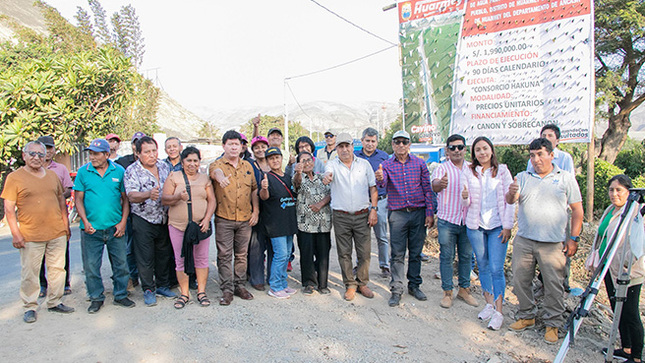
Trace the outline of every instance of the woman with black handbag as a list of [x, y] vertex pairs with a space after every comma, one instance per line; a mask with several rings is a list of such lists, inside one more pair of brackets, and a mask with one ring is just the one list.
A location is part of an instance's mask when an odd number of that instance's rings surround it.
[[197, 299], [202, 307], [211, 305], [205, 291], [208, 274], [210, 237], [212, 233], [211, 219], [216, 209], [216, 201], [212, 184], [208, 175], [199, 173], [201, 157], [200, 151], [196, 147], [189, 146], [181, 153], [181, 161], [183, 170], [171, 173], [164, 185], [162, 197], [162, 204], [169, 206], [168, 217], [169, 233], [174, 252], [176, 265], [176, 271], [181, 294], [174, 304], [175, 309], [182, 309], [190, 299], [188, 273], [196, 272], [197, 277], [198, 290]]

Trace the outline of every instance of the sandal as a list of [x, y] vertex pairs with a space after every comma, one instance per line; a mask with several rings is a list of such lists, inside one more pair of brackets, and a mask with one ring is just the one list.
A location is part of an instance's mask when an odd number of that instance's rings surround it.
[[211, 305], [211, 302], [208, 298], [205, 292], [199, 292], [197, 295], [197, 299], [201, 307], [207, 307]]
[[176, 309], [181, 309], [185, 307], [189, 300], [189, 296], [185, 295], [180, 295], [180, 297], [175, 300], [174, 307]]

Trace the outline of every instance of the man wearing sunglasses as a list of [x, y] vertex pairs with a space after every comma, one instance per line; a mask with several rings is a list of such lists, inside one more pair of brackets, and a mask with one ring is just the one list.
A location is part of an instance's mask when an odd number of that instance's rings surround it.
[[457, 297], [472, 306], [479, 306], [479, 302], [469, 292], [473, 252], [472, 247], [467, 237], [465, 223], [466, 211], [461, 202], [461, 182], [462, 172], [468, 168], [469, 163], [463, 159], [466, 152], [465, 137], [455, 134], [447, 138], [446, 153], [448, 160], [437, 167], [434, 171], [432, 177], [432, 188], [437, 194], [438, 200], [437, 217], [438, 239], [440, 246], [440, 271], [444, 295], [440, 303], [442, 308], [451, 308], [453, 299], [453, 262], [455, 255], [455, 247], [457, 248], [459, 264], [458, 269], [459, 290]]
[[27, 323], [36, 322], [36, 309], [38, 305], [39, 284], [38, 277], [43, 255], [47, 255], [46, 263], [49, 286], [46, 304], [50, 312], [71, 313], [74, 309], [62, 304], [65, 280], [65, 260], [66, 242], [70, 235], [67, 208], [63, 194], [63, 187], [56, 174], [43, 166], [46, 154], [46, 148], [41, 142], [33, 141], [24, 146], [22, 155], [25, 165], [7, 176], [4, 188], [0, 197], [4, 199], [6, 217], [13, 239], [13, 246], [20, 250], [21, 266], [21, 281], [20, 294], [25, 310], [23, 320]]
[[428, 299], [420, 289], [422, 279], [420, 274], [421, 268], [421, 255], [426, 235], [426, 228], [432, 227], [434, 223], [434, 215], [433, 206], [434, 198], [427, 166], [423, 160], [409, 153], [410, 149], [410, 135], [404, 130], [399, 130], [393, 136], [392, 144], [394, 156], [383, 162], [375, 173], [378, 186], [386, 188], [389, 199], [388, 203], [391, 247], [391, 271], [392, 277], [390, 286], [392, 294], [388, 304], [392, 307], [398, 306], [404, 290], [403, 282], [406, 248], [409, 252], [407, 277], [408, 281], [408, 293], [422, 302]]
[[337, 157], [338, 155], [336, 149], [336, 132], [329, 128], [324, 134], [326, 145], [325, 147], [317, 151], [316, 158], [320, 160], [325, 164], [329, 161]]

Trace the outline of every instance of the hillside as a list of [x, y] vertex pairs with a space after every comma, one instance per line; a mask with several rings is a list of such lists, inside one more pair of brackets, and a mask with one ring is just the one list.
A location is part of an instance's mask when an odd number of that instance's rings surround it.
[[[289, 105], [289, 119], [293, 121], [299, 121], [304, 127], [313, 131], [323, 132], [329, 128], [348, 132], [358, 138], [363, 129], [371, 126], [382, 131], [395, 120], [399, 113], [399, 108], [397, 104], [376, 102], [368, 102], [353, 105], [321, 101], [302, 103], [302, 110], [296, 105]], [[259, 113], [264, 115], [279, 116], [284, 114], [284, 106], [271, 106], [269, 107], [246, 107], [231, 109], [208, 107], [203, 107], [195, 110], [200, 116], [223, 131], [230, 129], [236, 129]]]

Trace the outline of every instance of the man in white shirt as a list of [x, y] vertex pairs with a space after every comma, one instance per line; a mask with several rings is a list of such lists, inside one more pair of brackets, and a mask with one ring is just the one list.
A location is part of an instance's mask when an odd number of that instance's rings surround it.
[[[336, 150], [339, 157], [329, 161], [326, 165], [323, 183], [331, 186], [331, 207], [333, 211], [333, 220], [339, 263], [341, 267], [343, 281], [346, 287], [344, 299], [350, 301], [354, 299], [356, 290], [367, 298], [373, 298], [374, 294], [367, 285], [369, 281], [369, 268], [371, 249], [370, 228], [378, 222], [377, 211], [378, 194], [374, 172], [369, 162], [354, 155], [353, 150], [353, 139], [348, 133], [342, 133], [337, 136]], [[355, 278], [352, 269], [352, 247], [353, 243], [357, 252], [358, 265]]]

